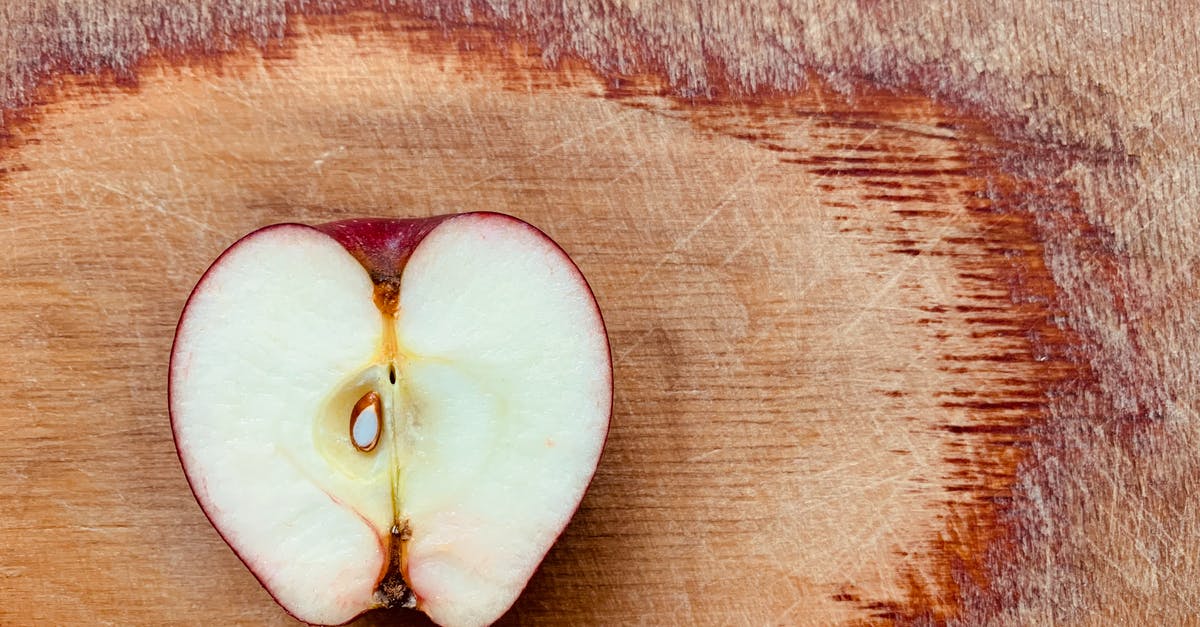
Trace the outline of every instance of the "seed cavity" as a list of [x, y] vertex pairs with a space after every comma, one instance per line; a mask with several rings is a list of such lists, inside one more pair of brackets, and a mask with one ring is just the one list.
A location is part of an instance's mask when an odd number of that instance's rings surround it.
[[362, 452], [368, 452], [374, 449], [379, 440], [382, 428], [382, 406], [380, 397], [376, 392], [372, 391], [363, 395], [355, 405], [351, 412], [349, 426], [351, 441], [355, 448]]

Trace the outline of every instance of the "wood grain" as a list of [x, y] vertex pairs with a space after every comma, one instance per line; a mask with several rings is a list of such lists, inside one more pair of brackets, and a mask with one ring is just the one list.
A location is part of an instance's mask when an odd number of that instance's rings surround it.
[[[515, 623], [876, 624], [1190, 621], [1196, 612], [1194, 417], [1192, 214], [1186, 211], [1194, 117], [1173, 107], [1196, 86], [1180, 81], [1152, 107], [1145, 92], [1177, 75], [1173, 63], [1195, 55], [1194, 33], [1153, 31], [1144, 18], [1099, 5], [1072, 31], [1079, 7], [1004, 9], [871, 3], [806, 8], [731, 2], [689, 6], [507, 4], [450, 8], [433, 5], [305, 17], [273, 5], [214, 3], [207, 13], [148, 3], [5, 7], [5, 148], [0, 157], [2, 379], [0, 487], [7, 496], [0, 538], [0, 623], [288, 623], [205, 521], [178, 471], [165, 414], [165, 365], [178, 309], [203, 268], [236, 236], [267, 223], [484, 209], [510, 212], [541, 226], [570, 252], [592, 282], [610, 327], [618, 385], [612, 435], [594, 485], [574, 521], [507, 620]], [[1124, 55], [1159, 36], [1177, 44], [1147, 57], [1160, 65], [1153, 81]], [[1123, 38], [1113, 49], [1098, 35], [1116, 23]], [[411, 620], [411, 615], [367, 616], [363, 624]]]

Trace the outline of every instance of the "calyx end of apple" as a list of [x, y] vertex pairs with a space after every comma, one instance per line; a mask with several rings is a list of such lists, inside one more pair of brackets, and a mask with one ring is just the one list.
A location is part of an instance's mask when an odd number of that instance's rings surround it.
[[416, 595], [404, 574], [406, 562], [406, 546], [411, 537], [411, 532], [407, 524], [401, 526], [397, 525], [392, 527], [388, 540], [389, 556], [384, 573], [376, 587], [375, 596], [380, 608], [395, 608], [418, 609], [418, 600]]

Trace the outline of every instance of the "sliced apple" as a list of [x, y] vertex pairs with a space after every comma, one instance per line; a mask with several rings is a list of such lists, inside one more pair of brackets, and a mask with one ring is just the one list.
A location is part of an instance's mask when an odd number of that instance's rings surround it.
[[511, 606], [577, 507], [597, 464], [608, 427], [612, 395], [611, 361], [603, 321], [587, 283], [565, 253], [540, 231], [514, 218], [489, 212], [415, 220], [355, 220], [314, 227], [292, 224], [269, 226], [242, 238], [217, 259], [193, 291], [181, 317], [171, 358], [170, 410], [178, 453], [196, 498], [221, 535], [277, 601], [300, 620], [339, 625], [374, 607], [414, 606], [442, 625], [484, 625], [495, 621]]

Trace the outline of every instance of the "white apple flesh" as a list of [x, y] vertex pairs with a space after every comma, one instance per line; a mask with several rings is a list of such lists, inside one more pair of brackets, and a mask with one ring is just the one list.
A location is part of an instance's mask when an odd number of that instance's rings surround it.
[[484, 625], [495, 621], [511, 606], [577, 507], [597, 465], [608, 427], [612, 398], [611, 360], [604, 326], [589, 286], [566, 254], [540, 231], [512, 217], [491, 213], [474, 213], [417, 220], [355, 220], [314, 227], [288, 223], [260, 229], [238, 241], [214, 262], [188, 299], [177, 330], [170, 369], [170, 414], [179, 456], [196, 498], [218, 531], [274, 598], [300, 621], [340, 625], [375, 607], [414, 606], [442, 625]]

